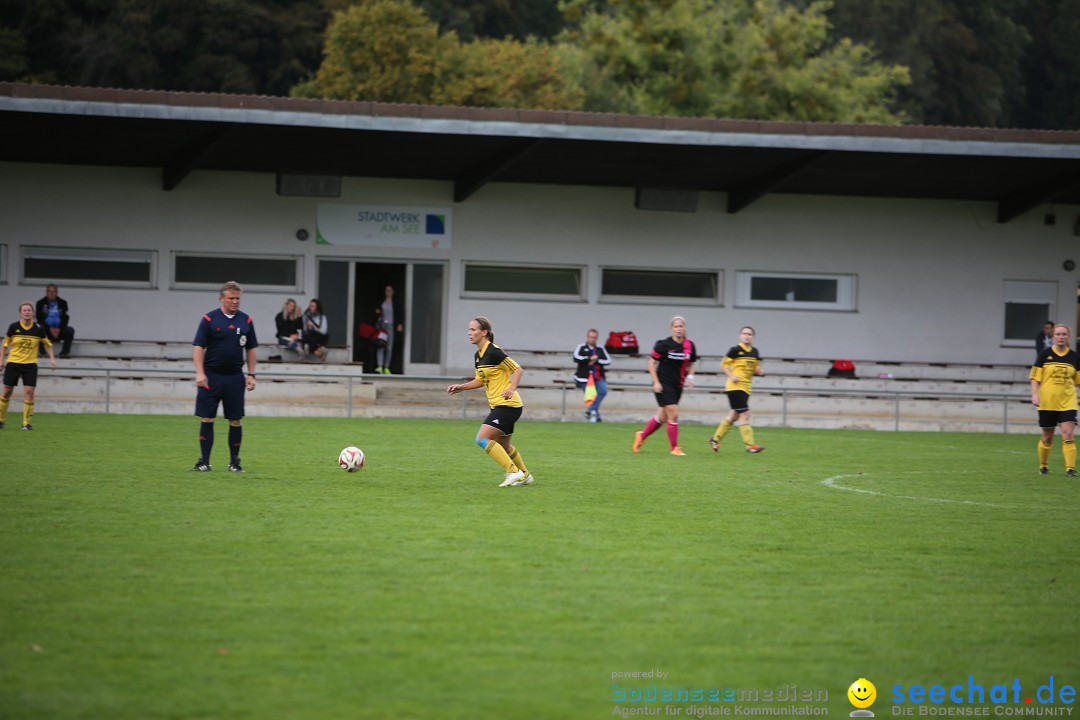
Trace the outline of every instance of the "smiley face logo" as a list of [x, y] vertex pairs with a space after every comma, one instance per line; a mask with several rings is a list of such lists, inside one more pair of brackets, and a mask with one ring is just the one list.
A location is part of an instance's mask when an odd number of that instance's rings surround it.
[[876, 699], [876, 688], [872, 683], [864, 678], [860, 678], [852, 684], [848, 689], [848, 697], [853, 706], [860, 709], [865, 709], [872, 705]]

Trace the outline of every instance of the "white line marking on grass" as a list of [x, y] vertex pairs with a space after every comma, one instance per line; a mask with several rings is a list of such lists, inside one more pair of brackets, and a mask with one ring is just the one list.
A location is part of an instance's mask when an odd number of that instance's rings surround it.
[[975, 501], [902, 495], [898, 495], [863, 489], [847, 487], [836, 484], [837, 480], [858, 477], [869, 477], [869, 474], [857, 474], [853, 475], [837, 475], [825, 479], [820, 483], [827, 487], [847, 491], [877, 496], [937, 503], [949, 503], [1010, 509], [1015, 506], [1009, 506]]

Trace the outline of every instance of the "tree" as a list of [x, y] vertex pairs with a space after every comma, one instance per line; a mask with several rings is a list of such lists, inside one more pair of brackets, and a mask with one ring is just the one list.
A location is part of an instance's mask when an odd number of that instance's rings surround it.
[[1009, 123], [1020, 127], [1071, 130], [1080, 129], [1080, 44], [1075, 39], [1080, 36], [1080, 4], [1072, 0], [1030, 0], [1030, 5], [1020, 18], [1033, 41], [1028, 47], [1021, 65], [1025, 93], [1023, 102], [1018, 102], [1016, 96], [1009, 98]]
[[829, 15], [836, 37], [850, 37], [856, 41], [870, 44], [885, 62], [900, 63], [910, 68], [912, 83], [899, 91], [899, 105], [914, 121], [932, 124], [994, 126], [1006, 123], [1013, 107], [1022, 106], [1025, 101], [1025, 84], [1021, 71], [1021, 59], [1032, 38], [1026, 29], [1013, 19], [1027, 15], [1027, 0], [922, 0], [914, 4], [908, 0], [834, 0], [834, 7]]
[[[151, 4], [141, 0], [0, 0], [0, 79], [55, 82], [79, 85], [238, 93], [284, 94], [292, 85], [312, 73], [318, 64], [322, 29], [328, 17], [317, 0], [157, 0]], [[13, 33], [22, 43], [7, 40]]]
[[[558, 0], [415, 0], [414, 5], [424, 11], [425, 15], [439, 27], [442, 32], [454, 31], [463, 43], [480, 38], [503, 39], [510, 37], [523, 42], [530, 37], [541, 39], [551, 39], [563, 28], [563, 20], [558, 8]], [[354, 5], [369, 0], [324, 0], [324, 4], [330, 11], [343, 11]]]
[[440, 34], [437, 25], [407, 0], [370, 0], [336, 12], [327, 31], [324, 61], [312, 81], [297, 86], [292, 92], [296, 96], [393, 102], [448, 104], [496, 107], [545, 108], [570, 108], [580, 106], [580, 93], [567, 88], [559, 67], [559, 57], [551, 48], [536, 41], [523, 43], [513, 40], [479, 40], [462, 44], [454, 31]]
[[559, 55], [549, 46], [533, 40], [524, 43], [509, 39], [501, 40], [482, 39], [461, 45], [443, 66], [431, 101], [437, 104], [544, 109], [580, 109], [584, 95], [580, 91], [569, 87], [561, 71]]
[[[570, 27], [560, 40], [580, 48], [581, 54], [571, 66], [588, 99], [586, 109], [648, 114], [798, 120], [898, 123], [903, 117], [888, 106], [896, 88], [908, 81], [906, 68], [876, 63], [868, 47], [848, 41], [826, 48], [828, 26], [825, 13], [830, 6], [827, 2], [812, 2], [803, 12], [778, 0], [569, 0], [563, 5]], [[604, 107], [591, 106], [589, 102], [611, 103]]]
[[524, 42], [530, 37], [542, 39], [552, 39], [562, 28], [563, 24], [556, 0], [419, 0], [418, 5], [444, 31], [454, 30], [465, 43], [478, 38], [502, 39], [511, 38]]
[[372, 0], [335, 12], [327, 29], [323, 61], [312, 81], [293, 88], [292, 95], [349, 100], [369, 100], [386, 102], [429, 103], [435, 84], [436, 59], [452, 52], [457, 43], [454, 33], [439, 35], [437, 26], [428, 19], [421, 10], [402, 0]]

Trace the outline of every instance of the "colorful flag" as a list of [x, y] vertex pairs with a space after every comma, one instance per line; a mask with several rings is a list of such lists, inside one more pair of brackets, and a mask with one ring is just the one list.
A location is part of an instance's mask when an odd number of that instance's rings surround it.
[[590, 372], [584, 392], [584, 403], [586, 407], [590, 407], [596, 399], [597, 393], [595, 383], [594, 374]]

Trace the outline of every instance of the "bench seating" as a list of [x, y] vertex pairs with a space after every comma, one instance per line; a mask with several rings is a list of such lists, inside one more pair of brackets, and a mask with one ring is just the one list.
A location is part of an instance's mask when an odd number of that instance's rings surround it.
[[[71, 359], [76, 360], [80, 358], [130, 359], [191, 360], [192, 348], [190, 341], [167, 341], [100, 339], [75, 338], [72, 345]], [[277, 345], [275, 340], [274, 344], [261, 344], [257, 350], [257, 356], [260, 363], [270, 362], [269, 356], [281, 356], [283, 362], [301, 362], [299, 354]], [[342, 345], [329, 345], [326, 363], [346, 364], [350, 362], [348, 347]], [[309, 358], [308, 362], [319, 362]]]
[[[861, 380], [878, 379], [959, 383], [1028, 383], [1029, 366], [1007, 365], [991, 365], [968, 363], [904, 362], [862, 360], [854, 360], [857, 378]], [[762, 362], [767, 377], [796, 377], [825, 380], [833, 360], [797, 358], [778, 358], [766, 357]], [[560, 351], [528, 350], [507, 348], [506, 352], [526, 369], [562, 370], [567, 376], [572, 375], [574, 367], [571, 350]], [[647, 371], [648, 353], [641, 353], [634, 355], [612, 355], [612, 363], [608, 368], [608, 374], [643, 372]], [[722, 356], [703, 355], [695, 368], [695, 375], [718, 376], [722, 373], [721, 366]]]

